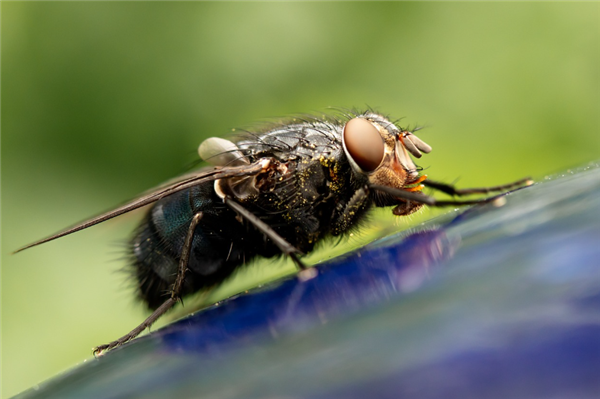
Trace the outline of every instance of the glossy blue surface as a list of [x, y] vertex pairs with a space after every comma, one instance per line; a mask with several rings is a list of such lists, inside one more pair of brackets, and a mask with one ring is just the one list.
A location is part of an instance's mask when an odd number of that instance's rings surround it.
[[346, 256], [319, 266], [319, 274], [308, 282], [292, 278], [237, 297], [179, 321], [24, 393], [22, 397], [66, 398], [177, 397], [240, 398], [402, 398], [600, 398], [600, 168], [596, 165], [509, 194], [505, 206], [486, 205], [452, 212], [412, 231], [385, 238]]

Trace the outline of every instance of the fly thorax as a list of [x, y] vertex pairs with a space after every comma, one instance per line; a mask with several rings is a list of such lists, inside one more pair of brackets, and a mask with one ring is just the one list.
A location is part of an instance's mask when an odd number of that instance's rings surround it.
[[228, 195], [233, 197], [242, 202], [252, 201], [262, 194], [275, 191], [285, 183], [286, 176], [290, 174], [292, 168], [289, 167], [289, 163], [285, 163], [272, 159], [264, 169], [256, 175], [223, 179], [215, 181], [215, 191], [219, 197], [223, 198]]

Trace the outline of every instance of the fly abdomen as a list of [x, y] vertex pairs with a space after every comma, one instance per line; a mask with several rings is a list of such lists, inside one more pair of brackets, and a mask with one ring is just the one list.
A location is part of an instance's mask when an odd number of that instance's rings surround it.
[[212, 182], [206, 184], [202, 184], [161, 199], [151, 208], [132, 241], [132, 247], [135, 275], [138, 282], [138, 295], [151, 309], [155, 309], [163, 303], [168, 296], [176, 277], [179, 265], [180, 256], [193, 215], [202, 211], [202, 217], [195, 231], [182, 294], [186, 295], [222, 281], [239, 265], [256, 255], [252, 245], [246, 245], [245, 227], [235, 219], [235, 215], [214, 193]]

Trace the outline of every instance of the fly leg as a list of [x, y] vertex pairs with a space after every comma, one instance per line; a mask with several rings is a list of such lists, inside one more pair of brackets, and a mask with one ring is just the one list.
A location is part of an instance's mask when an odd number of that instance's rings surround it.
[[96, 347], [92, 352], [96, 355], [101, 354], [105, 351], [110, 350], [123, 344], [131, 340], [136, 337], [149, 327], [179, 301], [181, 300], [181, 294], [189, 259], [195, 230], [203, 215], [203, 212], [198, 212], [193, 217], [188, 230], [181, 253], [177, 275], [171, 291], [171, 296], [146, 319], [142, 323], [125, 335], [118, 339], [107, 344]]
[[301, 272], [309, 270], [307, 267], [296, 255], [302, 253], [282, 237], [268, 225], [251, 212], [246, 209], [230, 197], [226, 196], [224, 199], [225, 204], [235, 211], [254, 226], [274, 243], [283, 253], [291, 258]]
[[468, 200], [437, 200], [436, 198], [417, 192], [411, 192], [401, 189], [385, 186], [375, 185], [371, 185], [370, 188], [379, 191], [387, 193], [397, 198], [434, 207], [455, 206], [460, 206], [478, 204], [487, 203], [495, 201], [502, 197], [505, 193], [490, 197], [480, 199]]
[[528, 177], [523, 179], [507, 184], [497, 186], [477, 188], [457, 189], [452, 185], [447, 184], [430, 180], [424, 180], [422, 184], [433, 189], [437, 190], [452, 196], [459, 196], [475, 194], [485, 194], [493, 192], [505, 191], [516, 187], [532, 185], [533, 181]]

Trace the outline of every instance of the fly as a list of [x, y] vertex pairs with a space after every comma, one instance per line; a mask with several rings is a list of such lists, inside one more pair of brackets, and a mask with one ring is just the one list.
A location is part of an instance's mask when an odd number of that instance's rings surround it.
[[58, 233], [20, 248], [18, 252], [87, 228], [146, 205], [153, 204], [130, 243], [130, 250], [137, 287], [137, 295], [154, 313], [123, 337], [94, 349], [98, 353], [117, 347], [136, 337], [185, 296], [222, 282], [237, 268], [256, 256], [271, 257], [282, 254], [291, 258], [301, 272], [307, 269], [301, 258], [326, 236], [339, 236], [358, 225], [371, 207], [393, 207], [392, 214], [399, 216], [410, 215], [424, 206], [457, 206], [490, 202], [499, 196], [467, 200], [438, 200], [421, 192], [426, 187], [454, 196], [500, 192], [532, 183], [529, 178], [501, 186], [460, 190], [450, 185], [429, 180], [412, 161], [431, 151], [431, 147], [411, 132], [400, 127], [381, 114], [368, 111], [320, 118], [309, 117], [275, 125], [235, 142], [215, 137], [203, 141], [198, 150], [200, 157], [213, 166], [183, 176], [159, 187], [118, 208], [90, 219]]

